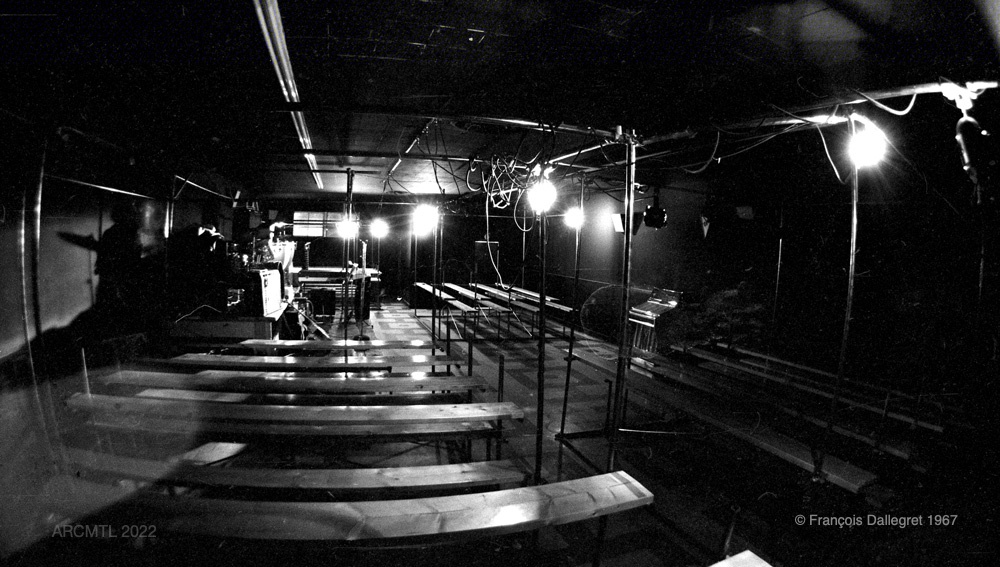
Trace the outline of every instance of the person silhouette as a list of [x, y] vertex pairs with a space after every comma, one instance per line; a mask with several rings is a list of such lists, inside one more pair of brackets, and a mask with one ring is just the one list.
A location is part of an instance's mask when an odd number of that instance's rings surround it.
[[103, 232], [97, 244], [97, 256], [94, 273], [99, 276], [98, 282], [96, 302], [98, 308], [107, 311], [128, 308], [136, 292], [136, 279], [139, 273], [142, 256], [142, 246], [139, 233], [139, 213], [132, 203], [116, 205], [112, 210], [111, 217], [114, 224]]

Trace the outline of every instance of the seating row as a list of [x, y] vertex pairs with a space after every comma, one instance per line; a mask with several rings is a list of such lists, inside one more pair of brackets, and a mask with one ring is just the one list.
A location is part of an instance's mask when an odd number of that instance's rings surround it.
[[[257, 539], [357, 541], [442, 541], [526, 531], [610, 514], [650, 504], [654, 496], [623, 471], [530, 487], [522, 459], [502, 459], [503, 422], [523, 420], [524, 411], [512, 402], [482, 400], [487, 385], [444, 355], [362, 356], [347, 354], [355, 345], [339, 341], [246, 341], [241, 347], [294, 356], [258, 355], [188, 354], [166, 359], [140, 359], [123, 367], [87, 372], [82, 390], [66, 397], [60, 435], [64, 439], [62, 473], [45, 488], [60, 521], [112, 516], [116, 522], [155, 526], [159, 531]], [[436, 462], [378, 464], [401, 443], [423, 448], [430, 441], [449, 449]], [[383, 341], [377, 347], [388, 351], [425, 347], [419, 343]], [[221, 450], [210, 462], [194, 462], [189, 455]], [[486, 439], [485, 458], [476, 459], [471, 442]]]

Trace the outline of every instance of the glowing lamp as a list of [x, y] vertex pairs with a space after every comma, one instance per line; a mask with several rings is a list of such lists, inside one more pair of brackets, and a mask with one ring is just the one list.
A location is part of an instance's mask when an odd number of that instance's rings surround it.
[[415, 209], [412, 216], [412, 231], [415, 236], [425, 236], [431, 233], [437, 225], [438, 221], [438, 209], [432, 205], [422, 204]]
[[386, 221], [382, 219], [375, 219], [371, 224], [370, 229], [372, 237], [379, 239], [383, 238], [387, 236], [389, 231], [389, 227]]
[[359, 223], [356, 221], [349, 220], [338, 222], [336, 226], [338, 236], [345, 238], [352, 238], [356, 237], [359, 231]]
[[887, 147], [887, 141], [884, 134], [872, 121], [861, 115], [853, 114], [850, 118], [862, 127], [856, 130], [849, 144], [848, 152], [855, 165], [860, 168], [875, 165], [884, 157]]
[[557, 196], [557, 192], [555, 187], [548, 179], [541, 179], [529, 188], [527, 196], [529, 204], [535, 213], [545, 213], [554, 203]]
[[585, 219], [584, 214], [582, 209], [578, 207], [572, 207], [565, 212], [564, 219], [565, 224], [571, 228], [578, 229], [583, 225]]

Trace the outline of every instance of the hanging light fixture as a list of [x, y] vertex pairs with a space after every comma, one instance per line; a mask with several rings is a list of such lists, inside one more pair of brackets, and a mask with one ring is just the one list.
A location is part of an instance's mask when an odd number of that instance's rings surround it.
[[535, 213], [543, 213], [547, 212], [555, 202], [557, 195], [556, 189], [552, 182], [543, 178], [535, 182], [528, 190], [527, 196], [529, 204]]
[[370, 227], [370, 231], [373, 238], [379, 239], [383, 238], [387, 236], [389, 231], [389, 227], [386, 221], [382, 219], [376, 219], [372, 221]]
[[579, 207], [573, 207], [564, 212], [564, 223], [569, 227], [575, 229], [581, 228], [585, 220], [584, 211]]
[[336, 227], [338, 236], [347, 239], [353, 238], [357, 236], [359, 231], [359, 223], [355, 220], [345, 220], [337, 223]]
[[860, 168], [875, 165], [884, 157], [887, 147], [887, 141], [884, 133], [870, 119], [858, 114], [851, 114], [850, 117], [853, 122], [860, 126], [860, 129], [856, 128], [849, 144], [848, 151], [851, 158], [855, 165]]
[[644, 224], [650, 228], [657, 229], [664, 227], [667, 220], [667, 214], [665, 210], [660, 207], [659, 194], [659, 188], [654, 188], [653, 205], [648, 205], [643, 215]]
[[438, 208], [427, 204], [421, 204], [415, 209], [412, 216], [412, 230], [414, 235], [418, 237], [427, 235], [431, 233], [437, 225], [439, 215]]

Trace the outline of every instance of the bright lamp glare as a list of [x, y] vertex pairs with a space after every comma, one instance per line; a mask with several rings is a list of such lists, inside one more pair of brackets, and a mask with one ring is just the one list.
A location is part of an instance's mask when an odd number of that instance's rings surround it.
[[555, 186], [545, 178], [537, 182], [528, 189], [528, 198], [529, 204], [534, 211], [540, 213], [544, 213], [552, 206], [556, 199], [557, 193]]
[[585, 219], [583, 211], [578, 207], [574, 207], [569, 209], [565, 212], [564, 219], [565, 224], [571, 228], [578, 229], [581, 227]]
[[887, 141], [883, 132], [871, 121], [858, 115], [851, 116], [862, 126], [851, 138], [848, 149], [849, 155], [857, 167], [868, 167], [876, 164], [884, 157], [887, 147]]
[[375, 219], [371, 224], [370, 229], [372, 237], [379, 239], [383, 238], [387, 236], [389, 231], [389, 227], [386, 221], [382, 219]]
[[438, 209], [433, 206], [424, 204], [418, 206], [414, 211], [412, 218], [412, 229], [415, 236], [425, 236], [431, 233], [437, 225], [438, 219]]
[[337, 235], [343, 238], [354, 238], [359, 233], [359, 225], [357, 221], [342, 221], [337, 223]]

